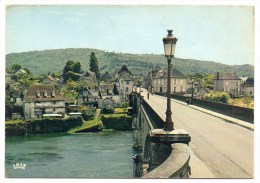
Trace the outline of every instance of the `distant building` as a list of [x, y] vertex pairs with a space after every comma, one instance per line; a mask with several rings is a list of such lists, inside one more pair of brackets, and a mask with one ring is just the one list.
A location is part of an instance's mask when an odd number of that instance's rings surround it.
[[225, 71], [221, 73], [217, 72], [217, 76], [213, 81], [214, 87], [213, 85], [213, 90], [216, 91], [220, 91], [229, 93], [232, 97], [240, 97], [241, 93], [241, 80], [236, 74], [229, 71]]
[[26, 94], [25, 93], [24, 104], [24, 115], [26, 119], [35, 118], [40, 118], [45, 114], [58, 114], [56, 113], [64, 114], [65, 112], [65, 101], [58, 91], [56, 91], [54, 85], [46, 84], [33, 84], [29, 86], [29, 87]]
[[[195, 86], [193, 89], [193, 96], [194, 98], [203, 99], [205, 94], [209, 93], [209, 91], [205, 88], [199, 86]], [[185, 96], [187, 96], [191, 97], [192, 95], [192, 88], [188, 88], [186, 92]]]
[[241, 87], [241, 95], [246, 96], [254, 97], [254, 78], [248, 78], [242, 82]]
[[27, 72], [23, 69], [18, 69], [20, 70], [16, 71], [14, 75], [20, 75], [27, 74]]
[[113, 76], [107, 72], [103, 73], [105, 74], [101, 74], [100, 81], [111, 82], [113, 80]]
[[57, 84], [57, 83], [59, 79], [57, 78], [52, 77], [51, 75], [47, 75], [41, 82], [43, 84]]
[[5, 84], [7, 84], [11, 82], [11, 75], [9, 73], [5, 72]]
[[19, 91], [14, 92], [10, 93], [11, 101], [15, 102], [14, 103], [14, 105], [19, 106], [23, 106], [24, 99], [24, 95], [23, 92]]
[[129, 95], [131, 94], [133, 87], [134, 83], [132, 74], [128, 68], [127, 65], [123, 65], [122, 68], [116, 71], [115, 74], [114, 84], [116, 85], [118, 91], [121, 98], [121, 102], [124, 102], [129, 100]]
[[[184, 94], [186, 93], [187, 88], [191, 87], [187, 85], [187, 78], [178, 70], [173, 68], [171, 71], [171, 93], [175, 93]], [[153, 86], [153, 90], [154, 92], [165, 93], [167, 92], [167, 69], [160, 69], [152, 79]]]
[[99, 96], [98, 95], [98, 91], [90, 91], [90, 89], [86, 86], [84, 86], [82, 90], [81, 90], [76, 98], [77, 98], [77, 101], [78, 105], [85, 105], [89, 108], [99, 107], [98, 106], [98, 100]]

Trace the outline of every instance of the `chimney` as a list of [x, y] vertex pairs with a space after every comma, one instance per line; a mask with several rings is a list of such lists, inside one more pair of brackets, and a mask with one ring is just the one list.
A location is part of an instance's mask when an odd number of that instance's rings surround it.
[[217, 72], [217, 80], [219, 80], [219, 72]]

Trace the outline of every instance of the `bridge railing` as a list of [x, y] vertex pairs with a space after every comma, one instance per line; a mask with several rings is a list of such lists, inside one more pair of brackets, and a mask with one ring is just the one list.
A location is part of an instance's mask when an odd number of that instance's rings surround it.
[[172, 152], [168, 158], [159, 166], [150, 172], [144, 175], [142, 178], [188, 178], [190, 173], [189, 161], [190, 157], [189, 148], [186, 144], [180, 143], [171, 144]]
[[140, 95], [136, 93], [133, 97], [139, 100], [133, 100], [132, 104], [133, 110], [138, 109], [134, 115], [133, 113], [133, 122], [136, 128], [134, 128], [134, 138], [138, 143], [142, 149], [142, 154], [134, 156], [134, 160], [135, 164], [134, 169], [134, 173], [135, 177], [150, 178], [189, 178], [190, 169], [189, 162], [190, 156], [188, 144], [179, 140], [183, 138], [181, 135], [177, 137], [178, 141], [173, 140], [171, 135], [165, 134], [158, 134], [159, 136], [153, 133], [158, 130], [164, 132], [163, 127], [164, 121], [157, 113]]

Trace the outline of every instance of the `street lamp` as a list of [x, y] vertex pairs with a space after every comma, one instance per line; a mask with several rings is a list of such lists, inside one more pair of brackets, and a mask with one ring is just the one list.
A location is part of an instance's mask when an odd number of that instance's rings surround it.
[[174, 124], [171, 117], [172, 112], [171, 111], [171, 101], [170, 97], [171, 91], [171, 58], [175, 57], [174, 56], [175, 48], [177, 40], [177, 38], [172, 35], [172, 31], [174, 30], [166, 30], [168, 31], [168, 35], [164, 38], [163, 39], [164, 48], [165, 54], [166, 59], [167, 57], [168, 66], [167, 83], [167, 103], [166, 116], [166, 120], [164, 124], [164, 130], [169, 131], [175, 130], [174, 129]]
[[192, 93], [191, 97], [193, 100], [194, 95], [193, 97], [194, 91], [194, 80], [196, 79], [192, 78], [191, 77], [192, 85]]

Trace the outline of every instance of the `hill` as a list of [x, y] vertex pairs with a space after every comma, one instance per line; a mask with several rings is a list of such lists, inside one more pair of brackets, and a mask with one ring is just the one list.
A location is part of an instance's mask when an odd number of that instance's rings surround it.
[[[137, 54], [121, 53], [109, 52], [100, 50], [84, 48], [70, 48], [66, 49], [59, 49], [40, 51], [34, 51], [18, 53], [13, 53], [6, 55], [6, 66], [9, 67], [14, 64], [20, 64], [23, 68], [27, 68], [34, 74], [45, 74], [49, 72], [61, 73], [67, 61], [71, 60], [80, 62], [84, 71], [86, 71], [89, 67], [89, 60], [91, 52], [95, 52], [98, 59], [101, 72], [109, 71], [110, 72], [121, 67], [125, 64], [128, 65], [129, 70], [134, 74], [145, 74], [152, 69], [166, 67], [166, 60], [164, 55], [145, 54]], [[186, 75], [191, 74], [199, 73], [200, 74], [213, 74], [225, 70], [229, 70], [236, 73], [240, 76], [245, 76], [254, 77], [254, 67], [248, 64], [244, 65], [228, 65], [210, 61], [205, 61], [189, 59], [174, 58], [172, 63], [174, 67], [175, 67]]]

